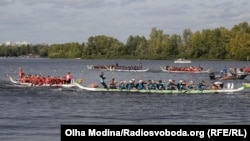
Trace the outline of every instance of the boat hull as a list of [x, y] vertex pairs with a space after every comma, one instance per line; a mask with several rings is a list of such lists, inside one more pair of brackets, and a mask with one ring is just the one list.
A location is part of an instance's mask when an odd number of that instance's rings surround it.
[[160, 67], [161, 71], [169, 73], [192, 73], [199, 74], [206, 73], [210, 73], [210, 70], [202, 71], [175, 71], [167, 70], [161, 67], [161, 69]]
[[40, 84], [26, 83], [20, 82], [15, 80], [10, 76], [8, 76], [9, 80], [14, 84], [25, 86], [32, 87], [58, 87], [69, 88], [76, 87], [74, 83], [70, 84]]
[[246, 73], [240, 73], [236, 75], [223, 76], [217, 75], [215, 75], [212, 71], [209, 75], [210, 79], [213, 80], [217, 80], [215, 79], [222, 80], [231, 80], [240, 79], [244, 79], [249, 75]]
[[97, 88], [92, 88], [83, 86], [77, 83], [74, 84], [81, 89], [89, 91], [104, 92], [116, 92], [133, 93], [137, 93], [156, 94], [202, 94], [219, 93], [231, 93], [241, 91], [245, 88], [243, 87], [242, 87], [235, 89], [228, 88], [228, 89], [210, 90], [181, 90], [183, 91], [175, 90], [138, 90], [134, 89], [130, 90], [125, 89], [121, 90], [119, 89], [115, 89]]
[[92, 65], [87, 65], [87, 68], [93, 70], [106, 70], [110, 71], [125, 72], [145, 72], [149, 71], [148, 67], [147, 69], [115, 69], [107, 67], [105, 68], [94, 68], [94, 66]]
[[173, 62], [175, 63], [191, 63], [191, 61], [180, 61], [176, 60], [176, 61]]
[[174, 63], [192, 63], [192, 61], [191, 60], [187, 60], [183, 58], [180, 58], [176, 60], [175, 59]]

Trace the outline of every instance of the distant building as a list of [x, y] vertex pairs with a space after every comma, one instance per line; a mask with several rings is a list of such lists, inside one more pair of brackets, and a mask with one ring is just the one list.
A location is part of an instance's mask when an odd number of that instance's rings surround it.
[[6, 46], [24, 46], [31, 45], [31, 43], [26, 41], [16, 41], [15, 43], [11, 41], [7, 41], [3, 44]]
[[6, 41], [8, 42], [5, 42], [6, 47], [7, 46], [11, 46], [13, 43], [10, 41]]
[[32, 54], [27, 54], [29, 55], [25, 55], [19, 56], [22, 58], [40, 58], [40, 55]]
[[26, 41], [24, 41], [20, 43], [22, 44], [20, 45], [24, 46], [31, 45], [31, 43]]
[[33, 44], [31, 42], [25, 41], [17, 41], [15, 42], [11, 41], [7, 41], [3, 43], [0, 43], [0, 46], [14, 46], [18, 47], [25, 46], [29, 46], [27, 45], [33, 46], [37, 45], [38, 46], [47, 46], [48, 48], [49, 44], [45, 43], [41, 43]]

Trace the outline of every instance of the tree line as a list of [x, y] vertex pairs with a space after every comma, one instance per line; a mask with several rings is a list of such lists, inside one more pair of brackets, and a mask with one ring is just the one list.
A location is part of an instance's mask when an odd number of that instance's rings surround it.
[[104, 35], [93, 36], [89, 37], [87, 43], [81, 43], [75, 42], [59, 44], [54, 44], [47, 46], [38, 45], [32, 46], [23, 46], [19, 47], [11, 46], [0, 46], [0, 56], [18, 56], [30, 54], [36, 54], [42, 57], [57, 58], [71, 58], [94, 59], [155, 59], [159, 60], [164, 59], [186, 58], [191, 59], [218, 59], [247, 60], [250, 55], [250, 28], [248, 22], [243, 22], [233, 26], [231, 29], [220, 27], [213, 29], [202, 29], [204, 30], [194, 32], [189, 29], [184, 29], [182, 35], [175, 34], [171, 35], [164, 33], [164, 31], [153, 27], [148, 40], [146, 37], [137, 35], [135, 36], [130, 35], [128, 38], [126, 43], [122, 43], [116, 38]]

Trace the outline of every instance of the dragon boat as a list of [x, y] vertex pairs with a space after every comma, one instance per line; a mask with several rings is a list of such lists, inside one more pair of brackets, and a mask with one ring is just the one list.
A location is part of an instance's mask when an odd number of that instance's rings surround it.
[[110, 71], [125, 72], [145, 72], [149, 71], [149, 68], [145, 69], [140, 69], [136, 67], [130, 66], [132, 67], [128, 66], [123, 67], [119, 66], [121, 67], [109, 66], [111, 65], [103, 66], [87, 65], [87, 69], [98, 70], [106, 70]]
[[161, 71], [169, 73], [194, 73], [198, 74], [205, 73], [210, 73], [210, 72], [209, 68], [208, 70], [195, 70], [197, 69], [193, 70], [174, 70], [168, 69], [161, 67], [160, 66]]
[[12, 76], [7, 75], [8, 79], [9, 77], [10, 82], [14, 83], [13, 84], [25, 86], [32, 87], [58, 87], [69, 88], [76, 87], [75, 83], [74, 85], [74, 80], [72, 80], [72, 83], [68, 84], [52, 84], [54, 83], [50, 84], [37, 84], [26, 82], [21, 82], [17, 80], [14, 80]]
[[249, 74], [245, 72], [239, 73], [235, 73], [237, 74], [233, 75], [231, 73], [227, 73], [229, 74], [225, 76], [226, 75], [221, 75], [219, 74], [215, 75], [214, 72], [210, 72], [212, 73], [209, 73], [209, 78], [212, 80], [218, 80], [216, 79], [221, 80], [230, 80], [245, 79], [248, 75]]
[[129, 90], [125, 89], [110, 89], [98, 87], [90, 87], [84, 86], [78, 83], [75, 83], [76, 86], [81, 89], [89, 91], [104, 92], [116, 92], [133, 93], [139, 93], [152, 94], [156, 93], [157, 94], [206, 94], [215, 93], [213, 94], [220, 93], [232, 93], [241, 91], [245, 88], [243, 86], [238, 88], [232, 88], [232, 84], [228, 85], [228, 88], [218, 89], [213, 90], [213, 89], [195, 90], [149, 90], [145, 89], [141, 90], [133, 89]]

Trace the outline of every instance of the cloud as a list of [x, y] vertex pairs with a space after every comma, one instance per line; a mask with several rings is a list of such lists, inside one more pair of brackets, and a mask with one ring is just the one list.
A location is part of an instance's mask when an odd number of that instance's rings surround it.
[[119, 0], [121, 1], [116, 0], [120, 3], [121, 6], [126, 6], [138, 3], [143, 3], [147, 1], [145, 0]]
[[0, 0], [0, 6], [4, 6], [9, 5], [15, 3], [15, 0]]
[[0, 34], [0, 42], [14, 38], [13, 39], [25, 38], [31, 42], [46, 42], [50, 43], [57, 42], [73, 41], [77, 40], [81, 42], [87, 41], [88, 37], [96, 35], [108, 35], [125, 42], [130, 35], [139, 35], [148, 36], [152, 28], [155, 27], [162, 30], [168, 34], [181, 34], [184, 29], [189, 28], [193, 31], [203, 29], [217, 27], [219, 26], [230, 27], [243, 21], [250, 21], [249, 1], [245, 0], [240, 0], [240, 2], [231, 0], [202, 0], [177, 0], [173, 1], [159, 0], [77, 0], [0, 0], [0, 31], [8, 34]]
[[30, 6], [43, 4], [53, 6], [51, 7], [58, 8], [99, 8], [106, 5], [105, 0], [38, 0], [40, 1], [34, 0], [22, 0], [22, 3], [26, 5], [30, 5]]

